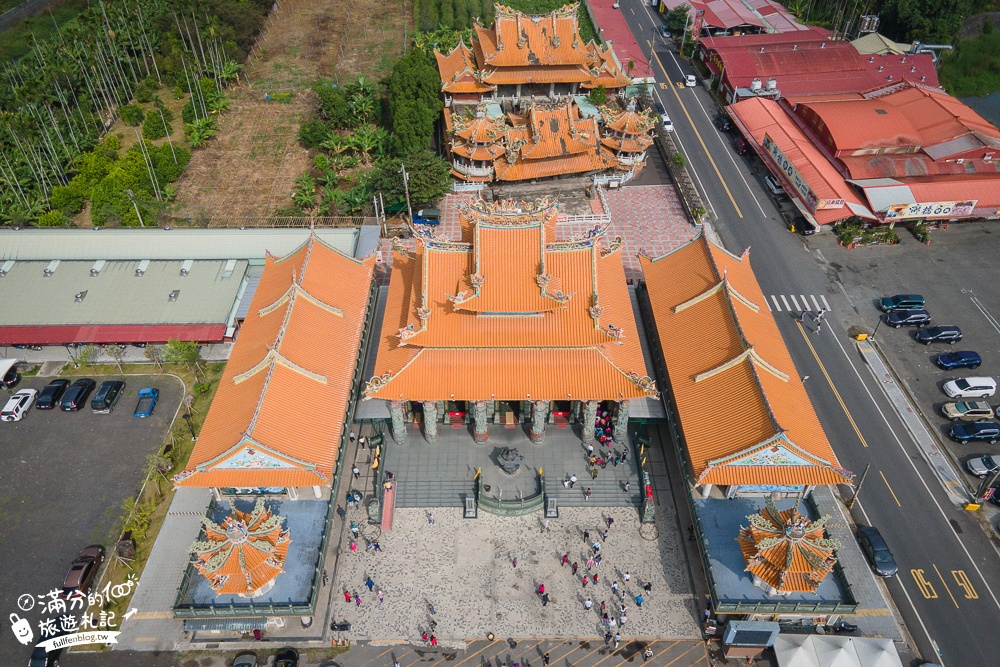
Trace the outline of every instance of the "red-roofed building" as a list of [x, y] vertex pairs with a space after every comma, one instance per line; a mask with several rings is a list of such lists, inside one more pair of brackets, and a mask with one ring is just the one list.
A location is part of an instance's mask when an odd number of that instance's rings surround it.
[[781, 33], [807, 30], [806, 26], [797, 22], [784, 6], [771, 0], [660, 0], [659, 13], [667, 13], [683, 4], [689, 7], [692, 20], [698, 11], [704, 11], [701, 33], [703, 37], [718, 35], [745, 35], [761, 33]]
[[703, 63], [713, 81], [717, 79], [719, 95], [730, 104], [751, 97], [766, 97], [777, 99], [782, 97], [862, 92], [894, 82], [908, 80], [935, 87], [939, 85], [931, 54], [905, 55], [862, 55], [851, 42], [830, 39], [830, 31], [811, 26], [806, 30], [789, 33], [712, 37], [701, 39], [694, 58]]
[[[760, 98], [743, 100], [727, 108], [737, 124], [803, 209], [822, 224], [854, 215], [890, 222], [911, 219], [956, 219], [1000, 216], [1000, 131], [964, 104], [938, 89], [904, 81], [862, 93], [789, 98], [778, 101]], [[843, 205], [835, 215], [823, 201], [830, 188], [843, 195]]]

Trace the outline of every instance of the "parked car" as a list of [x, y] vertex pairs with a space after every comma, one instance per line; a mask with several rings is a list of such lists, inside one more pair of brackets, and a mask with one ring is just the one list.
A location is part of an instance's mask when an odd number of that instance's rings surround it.
[[858, 539], [861, 547], [876, 574], [882, 577], [891, 577], [897, 575], [898, 569], [891, 552], [880, 533], [875, 527], [863, 526], [858, 529]]
[[666, 114], [662, 114], [662, 119], [663, 127], [664, 131], [671, 132], [673, 131], [674, 127], [670, 118]]
[[20, 421], [36, 399], [38, 393], [36, 389], [26, 388], [18, 391], [10, 397], [0, 412], [0, 421], [11, 422]]
[[971, 441], [985, 441], [995, 445], [1000, 439], [1000, 423], [985, 421], [981, 422], [963, 423], [955, 424], [950, 431], [950, 436], [955, 440], [962, 444], [966, 444]]
[[420, 209], [413, 217], [413, 224], [419, 224], [430, 225], [434, 226], [440, 224], [440, 209], [429, 208], [427, 209]]
[[996, 463], [990, 455], [982, 455], [984, 456], [975, 457], [966, 462], [966, 466], [968, 471], [976, 477], [983, 478], [990, 474], [995, 472], [1000, 468], [1000, 464]]
[[777, 178], [770, 174], [766, 174], [763, 179], [766, 187], [771, 194], [780, 199], [786, 195], [785, 190]]
[[51, 382], [43, 388], [38, 397], [35, 408], [42, 410], [53, 409], [59, 402], [70, 383], [67, 379], [58, 379]]
[[931, 317], [927, 310], [894, 310], [886, 316], [886, 323], [895, 328], [899, 328], [903, 326], [913, 326], [924, 327], [931, 321]]
[[104, 547], [100, 545], [91, 545], [81, 550], [73, 561], [63, 583], [61, 597], [66, 598], [76, 595], [85, 595], [93, 583], [103, 561], [105, 552]]
[[237, 655], [232, 663], [232, 667], [257, 667], [258, 663], [256, 654], [252, 652], [244, 652]]
[[660, 102], [656, 101], [655, 104], [656, 113], [660, 115], [661, 116], [665, 116], [666, 112], [663, 106]]
[[110, 414], [118, 400], [120, 399], [126, 384], [124, 381], [114, 380], [108, 380], [101, 384], [91, 401], [91, 405], [92, 409], [95, 414]]
[[988, 398], [996, 393], [997, 384], [995, 379], [990, 377], [970, 377], [966, 378], [960, 378], [946, 382], [941, 389], [950, 397], [955, 398]]
[[923, 296], [916, 294], [898, 294], [891, 297], [885, 297], [880, 300], [880, 306], [883, 311], [887, 313], [894, 310], [915, 309], [922, 309], [925, 305], [925, 300]]
[[955, 351], [938, 355], [936, 362], [939, 367], [947, 370], [959, 368], [968, 368], [973, 369], [978, 368], [981, 364], [981, 357], [977, 352], [971, 351]]
[[952, 325], [937, 325], [924, 328], [918, 331], [916, 335], [917, 341], [928, 345], [934, 342], [945, 342], [953, 345], [958, 343], [962, 339], [963, 335], [959, 327]]
[[4, 374], [2, 379], [3, 385], [9, 388], [13, 388], [20, 382], [21, 378], [20, 374], [16, 371], [16, 363]]
[[663, 25], [658, 26], [658, 31], [661, 37], [668, 39], [672, 38], [672, 34], [669, 28]]
[[294, 648], [286, 647], [278, 651], [275, 656], [274, 667], [297, 667], [299, 659], [299, 654]]
[[64, 411], [77, 411], [85, 404], [88, 397], [94, 389], [96, 385], [96, 381], [89, 378], [80, 378], [73, 383], [65, 392], [60, 403], [60, 408]]
[[812, 223], [803, 216], [796, 216], [792, 219], [791, 224], [792, 230], [804, 236], [812, 235], [816, 233], [817, 229], [813, 223]]
[[[64, 649], [60, 648], [49, 651], [43, 646], [37, 645], [33, 650], [29, 659], [28, 667], [59, 667], [59, 658]], [[46, 639], [62, 636], [69, 633], [60, 628], [55, 635], [49, 636]]]
[[750, 149], [749, 145], [744, 137], [739, 135], [734, 139], [733, 146], [734, 150], [740, 155], [744, 155], [748, 153]]
[[732, 128], [732, 121], [728, 116], [722, 115], [717, 118], [716, 122], [716, 126], [719, 130], [723, 132], [729, 132]]
[[145, 418], [152, 415], [158, 398], [158, 389], [154, 388], [141, 388], [138, 394], [138, 401], [133, 416], [137, 418]]
[[942, 406], [942, 414], [948, 419], [952, 421], [975, 421], [994, 418], [995, 410], [986, 401], [964, 401], [962, 402], [953, 402], [947, 403]]
[[693, 87], [697, 85], [697, 80], [694, 74], [689, 74], [685, 76], [685, 86], [689, 87]]

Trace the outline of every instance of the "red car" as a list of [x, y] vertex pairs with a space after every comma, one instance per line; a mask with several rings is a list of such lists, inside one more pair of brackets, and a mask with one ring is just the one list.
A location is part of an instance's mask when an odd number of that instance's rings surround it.
[[90, 545], [79, 552], [77, 556], [72, 563], [63, 583], [62, 598], [68, 598], [75, 595], [83, 595], [87, 593], [94, 582], [104, 558], [105, 552], [104, 547], [100, 545]]

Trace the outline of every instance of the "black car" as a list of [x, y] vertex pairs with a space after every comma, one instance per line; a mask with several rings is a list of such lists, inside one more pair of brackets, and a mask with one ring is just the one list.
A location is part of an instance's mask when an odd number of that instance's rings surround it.
[[96, 386], [96, 381], [89, 378], [80, 378], [73, 383], [66, 391], [60, 403], [60, 408], [64, 411], [76, 411], [81, 409], [86, 403], [87, 399]]
[[36, 402], [35, 408], [43, 410], [52, 409], [56, 407], [70, 383], [67, 379], [57, 379], [49, 383], [40, 393]]
[[4, 375], [2, 379], [3, 385], [9, 388], [13, 388], [21, 381], [21, 376], [17, 372], [16, 365], [10, 368]]
[[732, 128], [732, 123], [731, 119], [727, 116], [719, 116], [716, 121], [716, 126], [719, 130], [723, 132], [729, 132]]
[[656, 102], [655, 105], [656, 112], [661, 116], [662, 116], [666, 113], [664, 108], [662, 104], [660, 102]]
[[795, 231], [801, 235], [806, 236], [815, 234], [817, 230], [815, 226], [803, 216], [795, 216], [790, 224], [792, 231]]
[[[64, 649], [60, 648], [48, 651], [42, 646], [36, 646], [32, 652], [29, 660], [28, 667], [59, 667], [59, 658]], [[62, 636], [69, 633], [62, 631], [55, 636]]]
[[750, 151], [750, 147], [747, 141], [741, 136], [737, 136], [733, 142], [733, 147], [736, 152], [740, 155], [745, 155]]
[[858, 531], [858, 539], [861, 547], [876, 574], [882, 577], [891, 577], [897, 575], [898, 567], [894, 560], [892, 554], [877, 528], [861, 526]]
[[926, 344], [930, 344], [934, 342], [945, 342], [953, 345], [962, 340], [963, 335], [959, 327], [952, 325], [938, 325], [924, 328], [918, 331], [916, 335], [917, 341]]
[[992, 444], [996, 444], [1000, 439], [1000, 423], [984, 421], [980, 422], [963, 423], [957, 424], [951, 427], [950, 434], [953, 439], [963, 444], [966, 444], [971, 441], [986, 441]]
[[899, 328], [903, 326], [913, 326], [924, 327], [931, 321], [931, 317], [927, 310], [920, 309], [912, 310], [895, 310], [886, 315], [886, 323], [895, 328]]

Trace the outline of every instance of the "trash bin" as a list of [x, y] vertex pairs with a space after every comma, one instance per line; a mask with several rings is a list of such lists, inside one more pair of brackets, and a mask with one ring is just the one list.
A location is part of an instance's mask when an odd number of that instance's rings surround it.
[[860, 333], [855, 336], [856, 341], [863, 341], [868, 339], [869, 335], [866, 333]]

